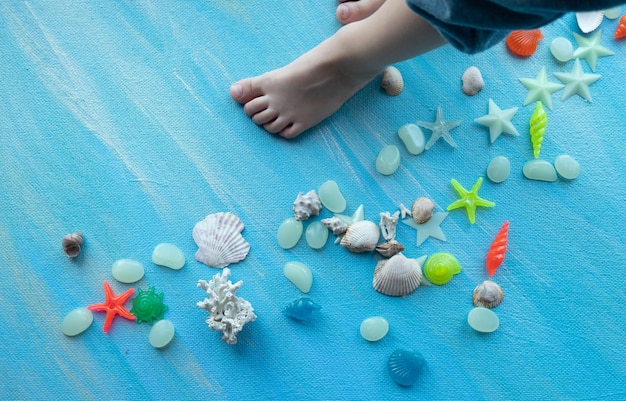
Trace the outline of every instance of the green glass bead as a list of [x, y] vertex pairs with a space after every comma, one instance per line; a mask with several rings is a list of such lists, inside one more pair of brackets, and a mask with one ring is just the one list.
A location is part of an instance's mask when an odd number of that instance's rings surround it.
[[368, 341], [372, 342], [377, 341], [381, 339], [388, 333], [389, 327], [387, 320], [380, 316], [374, 316], [366, 319], [361, 323], [360, 328], [360, 333], [363, 338]]
[[180, 249], [174, 245], [169, 243], [159, 243], [154, 249], [152, 255], [152, 261], [157, 265], [167, 267], [175, 270], [179, 270], [183, 267], [185, 263], [185, 259], [184, 255]]
[[439, 252], [429, 256], [424, 265], [423, 269], [425, 277], [432, 283], [438, 285], [443, 285], [450, 281], [454, 275], [458, 274], [461, 270], [461, 266], [457, 259], [452, 254], [443, 252]]
[[394, 173], [398, 168], [400, 163], [400, 153], [398, 148], [394, 145], [387, 145], [381, 150], [376, 159], [376, 170], [380, 173], [384, 175], [390, 175]]
[[321, 249], [326, 244], [329, 234], [329, 230], [324, 224], [319, 221], [310, 223], [306, 230], [305, 235], [306, 240], [309, 246], [314, 249]]
[[475, 330], [479, 332], [488, 333], [495, 331], [499, 326], [499, 319], [495, 313], [491, 310], [487, 308], [481, 307], [474, 307], [468, 314], [467, 320], [469, 325]]
[[567, 39], [563, 37], [557, 37], [551, 41], [550, 48], [551, 53], [555, 59], [561, 62], [566, 62], [572, 59], [574, 51], [572, 43]]
[[324, 207], [330, 211], [334, 213], [341, 213], [345, 210], [346, 206], [346, 201], [341, 192], [336, 182], [332, 180], [329, 180], [322, 184], [318, 190], [318, 195]]
[[173, 323], [168, 320], [160, 320], [154, 324], [150, 331], [149, 336], [149, 341], [152, 346], [156, 348], [162, 348], [166, 346], [171, 342], [173, 338], [175, 333], [175, 329]]
[[523, 174], [527, 179], [540, 181], [544, 181], [551, 182], [556, 181], [557, 175], [554, 167], [548, 162], [544, 160], [538, 159], [532, 159], [525, 164], [523, 168]]
[[572, 180], [578, 177], [580, 173], [580, 166], [578, 162], [572, 157], [568, 155], [564, 154], [558, 156], [555, 160], [554, 165], [558, 174], [563, 178], [568, 180]]
[[404, 144], [408, 152], [414, 155], [419, 155], [424, 151], [425, 143], [425, 136], [423, 132], [420, 127], [415, 124], [406, 124], [401, 127], [398, 131], [398, 135]]
[[65, 336], [75, 336], [83, 332], [88, 328], [89, 328], [93, 321], [93, 316], [92, 312], [85, 307], [80, 307], [82, 308], [77, 308], [68, 313], [63, 320], [61, 326], [61, 330]]
[[120, 259], [115, 262], [112, 266], [112, 275], [117, 281], [128, 284], [137, 282], [143, 278], [145, 271], [143, 265], [137, 261], [130, 259]]
[[294, 218], [288, 218], [283, 221], [279, 227], [277, 234], [277, 240], [279, 245], [284, 249], [291, 249], [297, 244], [301, 237], [303, 232], [303, 226], [302, 222], [297, 220]]
[[162, 301], [163, 299], [163, 293], [156, 293], [153, 287], [150, 287], [148, 291], [138, 289], [136, 297], [132, 299], [133, 308], [129, 312], [136, 316], [136, 322], [138, 323], [145, 322], [152, 325], [153, 320], [158, 320], [162, 319], [165, 312], [168, 308]]
[[487, 176], [492, 182], [496, 183], [500, 183], [504, 181], [509, 177], [510, 173], [510, 163], [509, 159], [503, 156], [497, 156], [492, 159], [487, 168]]
[[286, 263], [283, 270], [284, 274], [298, 289], [304, 293], [308, 293], [311, 288], [313, 279], [311, 271], [308, 266], [300, 262], [295, 261], [291, 261]]

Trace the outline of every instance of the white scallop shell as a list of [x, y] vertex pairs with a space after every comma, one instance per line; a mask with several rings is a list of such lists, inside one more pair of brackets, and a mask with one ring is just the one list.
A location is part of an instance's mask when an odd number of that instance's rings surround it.
[[347, 231], [348, 225], [338, 217], [334, 216], [330, 218], [322, 219], [321, 221], [328, 229], [332, 231], [333, 234], [337, 236], [342, 235]]
[[396, 96], [400, 94], [403, 88], [403, 79], [401, 73], [397, 68], [392, 66], [388, 66], [383, 70], [381, 80], [381, 86], [389, 96]]
[[294, 201], [293, 208], [295, 219], [299, 221], [308, 219], [310, 217], [319, 215], [322, 208], [322, 205], [320, 199], [315, 190], [310, 190], [307, 194], [299, 193], [296, 200]]
[[589, 12], [579, 12], [575, 13], [577, 22], [579, 27], [583, 33], [589, 33], [593, 31], [599, 27], [603, 21], [604, 13], [603, 11], [593, 11]]
[[380, 231], [378, 225], [368, 220], [362, 220], [349, 226], [345, 234], [342, 238], [340, 244], [343, 247], [353, 252], [362, 252], [373, 251], [376, 247], [380, 237]]
[[386, 295], [393, 296], [403, 296], [408, 294], [415, 290], [420, 284], [422, 279], [422, 273], [420, 263], [415, 259], [410, 259], [399, 253], [388, 259], [379, 261], [375, 269], [372, 284], [375, 290]]
[[471, 66], [464, 72], [461, 78], [462, 80], [462, 92], [469, 96], [473, 96], [477, 94], [485, 85], [482, 75], [479, 69], [475, 66]]
[[473, 303], [476, 307], [494, 308], [502, 302], [504, 295], [502, 288], [498, 284], [494, 282], [489, 280], [485, 280], [475, 288], [472, 299]]
[[194, 226], [192, 234], [194, 240], [199, 248], [195, 255], [195, 259], [211, 267], [222, 268], [245, 259], [250, 249], [250, 244], [239, 234], [244, 230], [244, 225], [240, 219], [235, 215], [229, 212], [221, 212], [208, 215], [205, 219], [199, 222]]
[[424, 197], [420, 197], [415, 200], [412, 206], [411, 215], [416, 223], [422, 224], [428, 221], [432, 216], [435, 205], [431, 199]]

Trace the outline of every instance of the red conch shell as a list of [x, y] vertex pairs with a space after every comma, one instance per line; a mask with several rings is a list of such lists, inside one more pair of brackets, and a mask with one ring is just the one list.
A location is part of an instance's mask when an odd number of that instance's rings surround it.
[[506, 43], [509, 50], [517, 55], [526, 57], [532, 55], [536, 50], [539, 40], [544, 38], [540, 30], [535, 28], [534, 30], [516, 30], [511, 32], [506, 39]]
[[614, 39], [618, 39], [626, 37], [626, 14], [623, 14], [620, 19], [617, 27], [614, 34]]
[[506, 249], [507, 251], [507, 243], [509, 223], [507, 219], [503, 225], [499, 232], [495, 238], [487, 254], [486, 259], [486, 266], [489, 276], [493, 276], [498, 267], [501, 265], [504, 260]]

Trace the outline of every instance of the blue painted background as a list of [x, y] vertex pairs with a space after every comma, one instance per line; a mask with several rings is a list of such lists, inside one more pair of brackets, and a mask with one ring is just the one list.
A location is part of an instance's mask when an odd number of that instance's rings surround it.
[[[532, 156], [527, 123], [534, 106], [521, 106], [527, 93], [518, 77], [534, 77], [544, 65], [552, 82], [556, 71], [570, 71], [573, 62], [558, 64], [549, 54], [550, 39], [579, 32], [572, 14], [546, 28], [536, 54], [527, 59], [513, 58], [502, 45], [472, 57], [448, 47], [398, 65], [407, 85], [400, 97], [387, 97], [374, 82], [354, 97], [333, 117], [291, 142], [269, 135], [253, 124], [227, 94], [230, 82], [284, 65], [337, 30], [334, 2], [251, 2], [214, 1], [0, 2], [0, 359], [2, 399], [209, 399], [213, 400], [288, 399], [625, 399], [626, 255], [625, 42], [611, 39], [617, 21], [604, 20], [601, 42], [616, 54], [599, 60], [597, 71], [603, 77], [591, 87], [592, 104], [577, 96], [561, 102], [562, 91], [555, 94], [541, 157], [549, 161], [566, 152], [581, 162], [582, 174], [572, 182], [537, 183], [523, 178], [520, 168]], [[370, 287], [377, 254], [350, 254], [331, 242], [317, 252], [303, 241], [287, 252], [276, 246], [275, 233], [298, 194], [335, 179], [348, 202], [348, 215], [363, 203], [367, 219], [378, 222], [380, 212], [392, 211], [422, 195], [432, 197], [440, 211], [457, 198], [449, 179], [454, 178], [469, 189], [495, 155], [506, 155], [512, 162], [512, 176], [500, 185], [485, 180], [480, 195], [497, 203], [494, 209], [479, 209], [476, 224], [470, 225], [464, 211], [453, 211], [441, 226], [449, 241], [430, 240], [415, 248], [415, 231], [401, 224], [398, 235], [410, 258], [445, 250], [457, 256], [464, 270], [444, 287], [421, 288], [403, 299], [383, 296]], [[204, 322], [207, 312], [195, 306], [206, 294], [195, 285], [219, 272], [192, 259], [197, 248], [190, 235], [195, 222], [217, 211], [230, 211], [242, 218], [251, 250], [247, 260], [232, 266], [232, 281], [245, 281], [238, 294], [251, 302], [259, 318], [245, 327], [236, 346], [228, 346]], [[169, 307], [165, 317], [176, 325], [176, 339], [164, 350], [153, 349], [147, 340], [149, 326], [116, 318], [109, 334], [102, 333], [103, 314], [96, 312], [93, 326], [79, 337], [67, 338], [59, 331], [62, 318], [74, 308], [102, 302], [105, 279], [118, 294], [128, 288], [156, 287]], [[474, 287], [485, 279], [484, 255], [505, 218], [510, 220], [509, 251], [494, 279], [504, 288], [505, 300], [496, 310], [502, 324], [495, 333], [480, 336], [465, 323]], [[419, 120], [433, 121], [437, 105], [443, 105], [445, 119], [465, 121], [451, 134], [459, 146], [454, 150], [442, 141], [420, 156], [408, 155], [395, 133], [401, 125]], [[323, 306], [317, 319], [303, 325], [283, 317], [283, 306], [302, 295], [281, 273], [284, 263], [293, 259], [310, 265], [315, 280], [309, 295]], [[421, 350], [428, 366], [416, 386], [406, 389], [393, 384], [386, 371], [387, 357], [398, 347]], [[521, 107], [513, 119], [520, 137], [503, 136], [490, 145], [488, 130], [472, 121], [486, 114], [489, 97], [502, 108]], [[161, 242], [172, 242], [184, 251], [188, 264], [178, 272], [157, 266], [149, 261], [153, 247]], [[116, 283], [110, 275], [113, 261], [129, 257], [144, 263], [146, 276], [133, 286]], [[374, 159], [385, 144], [398, 144], [403, 157], [400, 169], [388, 178], [375, 172]], [[358, 335], [361, 320], [379, 314], [389, 320], [390, 333], [378, 343], [368, 343]], [[487, 86], [474, 98], [462, 94], [460, 76], [470, 64], [481, 68]], [[61, 237], [76, 230], [85, 233], [85, 245], [77, 260], [68, 260], [61, 250]]]

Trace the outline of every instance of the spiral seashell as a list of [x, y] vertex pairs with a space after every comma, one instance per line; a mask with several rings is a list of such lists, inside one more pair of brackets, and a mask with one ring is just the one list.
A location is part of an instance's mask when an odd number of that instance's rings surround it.
[[534, 29], [532, 30], [516, 30], [511, 32], [506, 39], [506, 44], [509, 50], [515, 54], [520, 56], [527, 57], [531, 55], [536, 51], [539, 41], [544, 38], [540, 30], [538, 29]]
[[317, 311], [321, 309], [321, 305], [318, 304], [309, 298], [303, 297], [289, 303], [286, 307], [284, 311], [287, 316], [294, 319], [302, 321], [307, 320]]
[[320, 220], [333, 234], [337, 236], [342, 235], [347, 231], [348, 225], [342, 220], [336, 216]]
[[475, 66], [471, 66], [464, 72], [461, 78], [462, 82], [462, 89], [463, 93], [469, 96], [473, 96], [477, 94], [485, 85], [482, 75], [479, 69]]
[[378, 262], [375, 270], [372, 284], [375, 290], [386, 295], [393, 296], [403, 296], [412, 292], [420, 285], [422, 278], [421, 266], [417, 260], [408, 258], [401, 254], [397, 254], [389, 259], [382, 260]]
[[432, 216], [435, 205], [433, 201], [428, 198], [424, 197], [420, 197], [415, 200], [412, 206], [411, 215], [416, 223], [422, 224], [428, 221]]
[[616, 39], [620, 39], [626, 37], [626, 14], [625, 14], [621, 16], [613, 36], [615, 40]]
[[78, 256], [80, 252], [83, 241], [83, 234], [80, 232], [76, 232], [65, 235], [62, 240], [62, 245], [64, 252], [68, 257], [73, 258]]
[[379, 245], [374, 249], [381, 255], [388, 258], [401, 252], [406, 248], [396, 240], [391, 240]]
[[315, 190], [310, 190], [307, 194], [299, 193], [293, 205], [293, 209], [296, 220], [300, 221], [305, 220], [312, 216], [317, 216], [321, 212], [322, 206], [320, 199]]
[[381, 80], [381, 86], [389, 96], [396, 96], [400, 94], [403, 88], [403, 79], [401, 73], [397, 68], [392, 66], [388, 66], [383, 70]]
[[547, 122], [548, 121], [546, 112], [541, 101], [538, 101], [535, 109], [530, 118], [530, 132], [531, 140], [533, 148], [533, 153], [535, 158], [539, 158], [540, 151], [546, 130]]
[[425, 364], [424, 358], [420, 352], [401, 349], [396, 349], [391, 355], [388, 360], [388, 371], [392, 379], [398, 384], [402, 386], [411, 386], [416, 383], [422, 371]]
[[451, 254], [443, 252], [439, 252], [431, 255], [426, 261], [424, 265], [424, 274], [431, 283], [438, 285], [443, 285], [450, 281], [454, 275], [459, 273], [461, 270], [461, 266], [457, 259]]
[[380, 231], [378, 225], [368, 220], [362, 220], [349, 226], [345, 234], [341, 240], [340, 245], [352, 252], [357, 252], [355, 253], [372, 251], [376, 248], [380, 235]]
[[502, 288], [498, 284], [494, 282], [489, 280], [485, 280], [475, 288], [472, 299], [473, 305], [477, 307], [483, 307], [491, 309], [496, 307], [502, 302], [504, 295]]
[[192, 234], [194, 240], [199, 248], [195, 255], [195, 259], [211, 267], [223, 268], [232, 263], [236, 263], [246, 258], [250, 248], [250, 244], [239, 234], [244, 230], [244, 225], [240, 219], [234, 214], [227, 212], [221, 212], [208, 215], [205, 219], [199, 222], [194, 226]]

